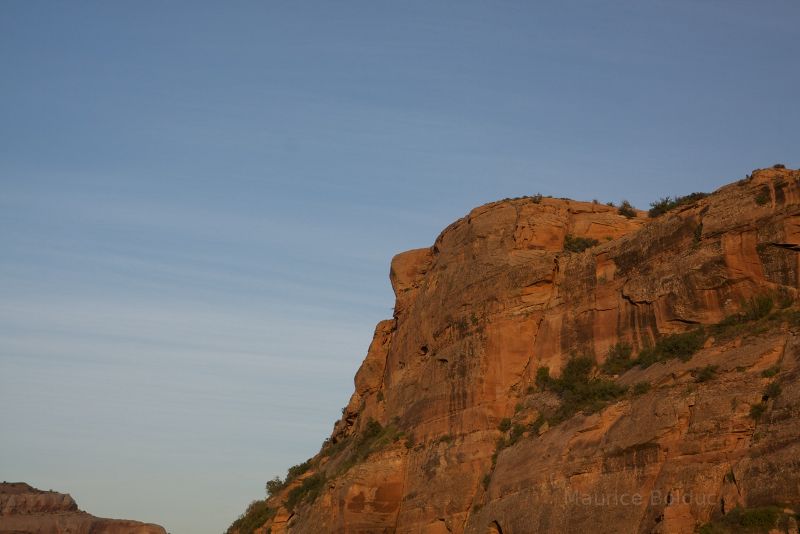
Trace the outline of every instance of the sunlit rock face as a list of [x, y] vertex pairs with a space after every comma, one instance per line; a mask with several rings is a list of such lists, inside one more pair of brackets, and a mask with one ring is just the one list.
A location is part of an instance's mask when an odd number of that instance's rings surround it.
[[[800, 328], [792, 318], [798, 290], [800, 233], [800, 171], [776, 168], [761, 170], [706, 197], [650, 219], [644, 211], [622, 215], [615, 206], [531, 196], [483, 205], [445, 229], [431, 247], [398, 254], [392, 261], [390, 277], [397, 299], [393, 318], [380, 322], [355, 382], [355, 391], [330, 439], [308, 471], [266, 502], [275, 512], [259, 531], [302, 533], [335, 532], [459, 533], [694, 532], [697, 526], [736, 508], [778, 504], [790, 511], [800, 504], [800, 365]], [[632, 391], [591, 410], [579, 410], [558, 421], [531, 424], [564, 401], [537, 382], [537, 370], [545, 366], [557, 378], [571, 357], [589, 356], [602, 366], [610, 349], [620, 343], [630, 345], [633, 356], [659, 339], [705, 326], [701, 347], [687, 360], [678, 358], [604, 375], [606, 380]], [[710, 327], [741, 311], [752, 296], [770, 295], [783, 314], [719, 332]], [[374, 421], [396, 434], [348, 463]], [[310, 498], [287, 504], [290, 494], [312, 476], [325, 477], [321, 489]], [[497, 447], [497, 440], [510, 434], [499, 428], [507, 417], [519, 429], [510, 446]], [[780, 395], [763, 394], [772, 382], [780, 383]], [[571, 245], [581, 238], [591, 246], [582, 251]]]
[[51, 491], [42, 491], [23, 483], [5, 483], [0, 483], [0, 532], [18, 534], [93, 534], [97, 533], [110, 534], [167, 534], [161, 526], [134, 521], [98, 518], [79, 510], [77, 504], [70, 495]]

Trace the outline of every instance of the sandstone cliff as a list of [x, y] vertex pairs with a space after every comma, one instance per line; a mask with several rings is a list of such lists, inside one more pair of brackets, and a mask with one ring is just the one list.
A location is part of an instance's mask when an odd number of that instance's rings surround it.
[[42, 491], [23, 483], [1, 483], [0, 488], [0, 533], [17, 534], [60, 534], [64, 533], [77, 534], [166, 534], [161, 526], [133, 521], [98, 518], [79, 510], [77, 504], [70, 495], [49, 491]]
[[705, 532], [733, 532], [743, 528], [796, 532], [796, 513], [800, 508], [800, 316], [796, 303], [800, 277], [800, 172], [777, 167], [758, 171], [703, 198], [684, 203], [655, 218], [599, 204], [537, 197], [504, 200], [479, 207], [444, 230], [432, 247], [401, 253], [392, 260], [390, 277], [396, 296], [395, 316], [378, 324], [366, 357], [355, 378], [355, 392], [319, 454], [291, 471], [287, 481], [273, 481], [269, 500], [256, 502], [229, 532], [468, 533], [594, 532], [691, 533], [702, 527]]

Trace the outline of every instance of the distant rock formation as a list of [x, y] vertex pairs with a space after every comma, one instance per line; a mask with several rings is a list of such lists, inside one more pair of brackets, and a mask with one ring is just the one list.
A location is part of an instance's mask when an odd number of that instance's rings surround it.
[[166, 534], [165, 529], [158, 525], [141, 523], [136, 521], [99, 518], [79, 510], [77, 504], [70, 495], [49, 491], [38, 490], [25, 483], [5, 483], [0, 483], [0, 534], [161, 534]]
[[355, 391], [318, 455], [290, 471], [288, 481], [271, 481], [269, 499], [253, 502], [229, 533], [349, 533], [506, 534], [591, 532], [690, 534], [708, 522], [707, 532], [739, 532], [754, 524], [766, 531], [796, 532], [800, 504], [800, 410], [800, 172], [775, 165], [706, 195], [691, 195], [686, 202], [667, 202], [656, 218], [634, 209], [539, 196], [508, 199], [479, 207], [445, 229], [431, 247], [402, 253], [392, 260], [390, 277], [396, 296], [394, 317], [379, 323], [365, 359], [355, 378]]

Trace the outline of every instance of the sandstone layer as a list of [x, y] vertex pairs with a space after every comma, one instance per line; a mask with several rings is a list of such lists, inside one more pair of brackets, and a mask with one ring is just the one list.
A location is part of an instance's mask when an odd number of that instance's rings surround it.
[[[511, 199], [480, 206], [442, 231], [432, 247], [401, 253], [392, 260], [390, 277], [396, 296], [395, 316], [378, 324], [366, 357], [355, 378], [355, 391], [328, 441], [303, 473], [271, 496], [260, 532], [284, 533], [551, 533], [594, 532], [689, 533], [732, 510], [774, 505], [786, 514], [785, 528], [791, 530], [800, 499], [800, 321], [793, 320], [800, 275], [800, 172], [782, 168], [763, 169], [706, 197], [651, 219], [642, 211], [629, 218], [607, 205], [539, 197]], [[668, 336], [705, 327], [702, 347], [689, 358], [632, 366], [607, 378], [618, 387], [635, 389], [594, 410], [581, 410], [563, 420], [534, 423], [561, 401], [537, 381], [537, 370], [546, 367], [557, 378], [571, 358], [590, 355], [601, 367], [613, 346], [630, 345], [634, 355]], [[767, 294], [787, 311], [727, 330], [713, 330], [712, 325], [731, 323], [748, 303]], [[579, 253], [564, 250], [567, 237], [597, 239], [597, 244]], [[508, 419], [518, 435], [498, 446], [509, 434]]]
[[9, 534], [166, 534], [165, 530], [157, 525], [125, 520], [99, 518], [79, 510], [77, 504], [70, 495], [49, 491], [42, 491], [23, 483], [1, 483], [0, 488], [0, 533]]

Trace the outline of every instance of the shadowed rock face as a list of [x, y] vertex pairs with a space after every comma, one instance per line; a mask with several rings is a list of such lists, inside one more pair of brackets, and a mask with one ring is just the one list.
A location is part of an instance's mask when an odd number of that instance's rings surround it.
[[[688, 361], [672, 360], [610, 377], [623, 388], [645, 381], [651, 389], [638, 395], [627, 394], [594, 413], [578, 413], [557, 424], [528, 427], [557, 398], [536, 385], [536, 369], [546, 366], [555, 377], [573, 355], [591, 355], [602, 365], [610, 348], [621, 341], [632, 346], [634, 354], [664, 336], [715, 323], [740, 311], [747, 298], [763, 294], [781, 295], [789, 310], [796, 306], [800, 255], [793, 249], [800, 245], [800, 171], [768, 168], [696, 202], [649, 220], [643, 212], [628, 219], [609, 206], [565, 200], [521, 198], [481, 206], [443, 231], [432, 247], [403, 253], [393, 258], [390, 277], [397, 299], [394, 318], [379, 323], [365, 360], [355, 377], [355, 391], [331, 437], [305, 477], [322, 474], [326, 481], [319, 494], [288, 507], [286, 498], [303, 483], [301, 477], [267, 502], [277, 512], [260, 531], [303, 533], [330, 532], [522, 533], [537, 532], [693, 532], [697, 526], [738, 506], [800, 506], [800, 328], [791, 320], [776, 320], [724, 336], [709, 335], [703, 347]], [[404, 431], [404, 438], [382, 444], [353, 465], [345, 462], [372, 420]], [[495, 454], [500, 422], [507, 417], [526, 428], [521, 437]], [[563, 251], [567, 236], [594, 238], [600, 243], [580, 253]], [[764, 399], [765, 387], [777, 380], [782, 394]], [[698, 379], [698, 369], [716, 365], [712, 379]], [[758, 419], [750, 415], [754, 403], [766, 412]]]
[[19, 534], [60, 534], [64, 533], [77, 534], [101, 533], [114, 534], [166, 534], [161, 526], [133, 521], [98, 518], [79, 510], [77, 505], [70, 495], [49, 491], [42, 491], [23, 483], [1, 483], [0, 488], [0, 533]]

